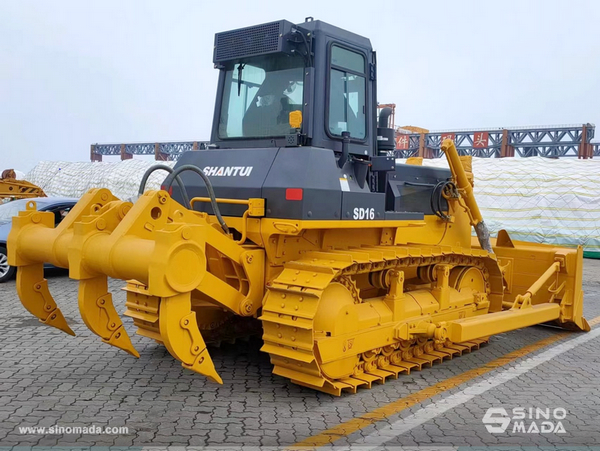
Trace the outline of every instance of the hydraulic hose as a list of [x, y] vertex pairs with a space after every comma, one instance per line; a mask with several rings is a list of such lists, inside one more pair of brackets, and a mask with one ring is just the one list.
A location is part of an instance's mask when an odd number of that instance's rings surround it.
[[456, 187], [454, 183], [450, 181], [440, 181], [434, 188], [431, 194], [430, 199], [430, 205], [431, 209], [436, 216], [443, 220], [448, 220], [449, 216], [445, 214], [443, 210], [442, 203], [444, 198], [443, 194], [447, 187], [456, 192]]
[[[158, 170], [164, 170], [171, 174], [172, 174], [174, 169], [169, 166], [161, 164], [157, 164], [149, 168], [144, 174], [141, 180], [138, 192], [140, 196], [144, 193], [147, 181], [152, 173]], [[178, 175], [175, 178], [181, 192], [183, 201], [186, 208], [191, 209], [191, 207], [188, 195], [182, 180]]]
[[220, 212], [212, 184], [204, 172], [198, 167], [191, 165], [183, 165], [173, 170], [165, 180], [164, 185], [167, 190], [172, 186], [173, 180], [177, 178], [181, 172], [190, 171], [197, 173], [203, 180], [207, 188], [208, 195], [210, 198], [213, 211], [221, 227], [226, 234], [230, 233], [229, 229]]

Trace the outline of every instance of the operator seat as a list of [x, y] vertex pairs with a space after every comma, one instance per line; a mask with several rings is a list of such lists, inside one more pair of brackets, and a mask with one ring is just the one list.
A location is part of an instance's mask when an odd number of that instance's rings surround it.
[[290, 71], [286, 70], [267, 73], [264, 81], [255, 96], [245, 114], [242, 121], [242, 127], [244, 136], [279, 136], [288, 134], [290, 128], [288, 115], [292, 108], [289, 97], [284, 92], [290, 85], [293, 80], [290, 80]]

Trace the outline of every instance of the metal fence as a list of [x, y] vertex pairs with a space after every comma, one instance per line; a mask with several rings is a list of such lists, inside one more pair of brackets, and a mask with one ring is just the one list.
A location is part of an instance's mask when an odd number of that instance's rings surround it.
[[[444, 138], [453, 139], [460, 154], [486, 158], [519, 156], [524, 157], [539, 156], [552, 158], [567, 157], [592, 158], [600, 156], [600, 143], [590, 143], [594, 137], [595, 125], [589, 124], [536, 127], [516, 127], [496, 129], [463, 130], [455, 131], [437, 131], [426, 133], [411, 133], [398, 129], [396, 135], [396, 149], [393, 154], [398, 158], [406, 158], [416, 156], [427, 158], [438, 158], [442, 156], [440, 146]], [[185, 151], [208, 149], [209, 142], [203, 141], [181, 142], [108, 144], [92, 144], [90, 152], [91, 161], [102, 161], [102, 156], [119, 156], [123, 160], [133, 158], [134, 155], [154, 155], [157, 161], [175, 160]]]
[[206, 149], [209, 143], [204, 141], [199, 141], [185, 142], [148, 143], [109, 144], [91, 144], [90, 155], [91, 161], [102, 161], [102, 156], [120, 156], [121, 160], [131, 159], [135, 155], [154, 155], [156, 160], [161, 161], [168, 161], [175, 160], [184, 152], [194, 150], [199, 150]]
[[600, 156], [600, 143], [590, 143], [594, 136], [595, 126], [589, 123], [580, 125], [568, 125], [537, 127], [517, 127], [498, 129], [463, 130], [457, 131], [438, 131], [426, 133], [406, 133], [401, 129], [397, 129], [395, 155], [399, 158], [406, 158], [416, 156], [428, 158], [439, 158], [442, 153], [440, 149], [441, 143], [444, 139], [448, 138], [453, 140], [460, 154], [486, 158], [519, 156], [524, 157], [539, 156], [552, 158], [567, 157], [592, 158], [594, 156]]

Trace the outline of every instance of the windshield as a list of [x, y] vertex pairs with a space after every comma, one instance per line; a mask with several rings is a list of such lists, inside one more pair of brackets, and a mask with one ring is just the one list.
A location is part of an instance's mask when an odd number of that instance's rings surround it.
[[[0, 205], [0, 222], [5, 222], [10, 221], [13, 216], [17, 216], [19, 211], [26, 210], [26, 205], [31, 199], [20, 199], [5, 203]], [[36, 201], [38, 209], [48, 204], [43, 202]]]
[[300, 57], [291, 57], [287, 55], [278, 54], [252, 58], [244, 62], [230, 65], [226, 69], [225, 80], [218, 131], [220, 139], [234, 138], [283, 136], [290, 133], [289, 113], [293, 111], [302, 111], [304, 60]]

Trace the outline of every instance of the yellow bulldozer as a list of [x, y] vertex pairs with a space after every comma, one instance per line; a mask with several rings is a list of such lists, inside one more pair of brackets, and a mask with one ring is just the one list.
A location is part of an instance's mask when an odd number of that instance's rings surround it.
[[[274, 373], [295, 383], [336, 395], [406, 373], [477, 348], [495, 334], [546, 322], [571, 330], [590, 330], [583, 316], [582, 250], [514, 241], [503, 231], [491, 238], [473, 195], [472, 180], [450, 139], [441, 144], [451, 170], [395, 163], [393, 130], [388, 123], [391, 110], [383, 109], [377, 118], [375, 54], [368, 39], [311, 18], [300, 24], [281, 21], [216, 34], [213, 59], [219, 78], [210, 149], [184, 153], [174, 167], [154, 166], [142, 178], [139, 197], [133, 203], [119, 200], [106, 189], [90, 189], [56, 228], [52, 214], [38, 211], [33, 201], [16, 217], [8, 240], [9, 264], [17, 267], [17, 290], [24, 307], [46, 324], [75, 335], [51, 295], [43, 275], [43, 262], [69, 269], [69, 277], [79, 281], [78, 304], [84, 323], [105, 342], [138, 357], [108, 292], [107, 277], [126, 280], [126, 316], [132, 318], [138, 334], [162, 343], [183, 366], [221, 384], [206, 342], [244, 337], [258, 330], [262, 335], [262, 350], [270, 355]], [[160, 190], [144, 192], [149, 173], [158, 168], [169, 172]]]
[[45, 197], [43, 190], [39, 187], [31, 183], [24, 180], [17, 180], [16, 172], [12, 169], [8, 169], [3, 171], [0, 177], [0, 199], [8, 199], [10, 200], [28, 198]]

